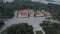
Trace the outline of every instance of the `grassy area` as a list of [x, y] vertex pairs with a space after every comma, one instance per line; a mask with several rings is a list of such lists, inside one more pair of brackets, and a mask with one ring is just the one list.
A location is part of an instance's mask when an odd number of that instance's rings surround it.
[[60, 34], [60, 31], [58, 31], [58, 34]]
[[36, 34], [43, 34], [42, 31], [36, 31]]

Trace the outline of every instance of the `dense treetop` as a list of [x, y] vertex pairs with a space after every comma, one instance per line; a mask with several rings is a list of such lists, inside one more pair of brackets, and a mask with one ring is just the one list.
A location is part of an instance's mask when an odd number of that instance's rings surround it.
[[33, 31], [33, 27], [32, 26], [25, 23], [21, 23], [19, 24], [15, 24], [10, 27], [9, 27], [3, 32], [1, 33], [4, 34], [34, 34]]
[[46, 34], [60, 34], [60, 23], [58, 23], [47, 21], [43, 21], [40, 25], [40, 27], [41, 25]]
[[0, 29], [4, 24], [4, 23], [1, 19], [0, 22]]

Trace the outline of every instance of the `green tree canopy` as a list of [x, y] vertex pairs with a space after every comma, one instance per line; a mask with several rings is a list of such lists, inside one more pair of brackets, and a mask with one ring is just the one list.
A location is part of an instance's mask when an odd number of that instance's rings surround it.
[[15, 24], [10, 27], [7, 28], [4, 34], [6, 33], [7, 34], [34, 34], [33, 31], [33, 27], [32, 26], [25, 23], [21, 23], [19, 24]]

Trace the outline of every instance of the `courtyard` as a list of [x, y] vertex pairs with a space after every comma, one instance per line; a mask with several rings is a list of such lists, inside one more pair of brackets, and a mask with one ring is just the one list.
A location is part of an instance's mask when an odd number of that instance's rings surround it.
[[8, 19], [4, 22], [6, 22], [4, 26], [2, 28], [0, 32], [0, 33], [5, 29], [8, 27], [9, 27], [14, 24], [24, 23], [28, 23], [28, 24], [33, 26], [34, 30], [34, 33], [36, 34], [35, 30], [36, 31], [41, 31], [45, 34], [41, 26], [38, 25], [41, 23], [43, 23], [41, 22], [45, 20], [45, 17], [39, 17], [33, 18], [35, 17], [25, 18], [18, 18], [17, 15], [17, 10], [14, 15], [16, 16], [12, 17], [14, 18]]

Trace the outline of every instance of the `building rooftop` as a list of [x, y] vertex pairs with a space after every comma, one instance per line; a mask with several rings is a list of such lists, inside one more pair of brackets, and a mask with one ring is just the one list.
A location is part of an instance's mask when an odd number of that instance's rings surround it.
[[43, 13], [47, 16], [51, 16], [53, 15], [49, 12], [45, 12]]
[[23, 15], [21, 16], [26, 15], [28, 14], [25, 12], [20, 11], [19, 13], [18, 11], [18, 15]]

